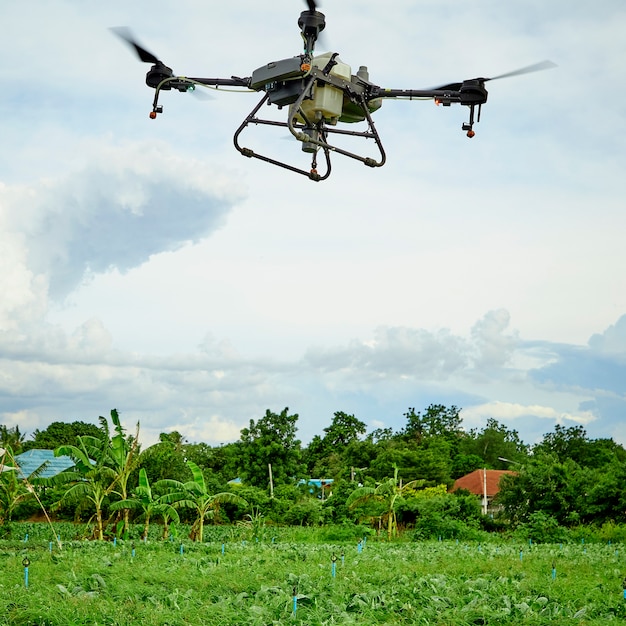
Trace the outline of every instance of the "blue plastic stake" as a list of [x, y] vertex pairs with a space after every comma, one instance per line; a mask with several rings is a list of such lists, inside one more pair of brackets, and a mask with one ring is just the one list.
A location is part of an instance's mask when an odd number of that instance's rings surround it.
[[183, 555], [184, 553], [184, 547], [182, 543], [181, 542], [180, 549], [180, 555]]
[[530, 537], [528, 542], [530, 547], [532, 546], [532, 537], [531, 539]]
[[345, 555], [342, 551], [341, 558], [342, 562], [342, 566], [344, 566], [345, 562]]
[[360, 553], [362, 552], [362, 547], [363, 549], [362, 543], [363, 542], [359, 541], [357, 547], [357, 552]]
[[275, 535], [273, 538], [272, 536], [271, 543], [274, 544], [275, 542], [275, 538], [276, 540]]
[[116, 547], [117, 543], [117, 538], [115, 535], [113, 543], [114, 547]]
[[22, 563], [24, 567], [24, 575], [25, 587], [28, 588], [29, 584], [29, 570], [30, 560], [26, 557], [25, 557], [22, 562]]
[[293, 614], [295, 618], [297, 611], [297, 595], [294, 595], [293, 598]]
[[221, 552], [223, 556], [225, 552], [225, 545], [226, 544], [222, 543]]
[[438, 537], [438, 541], [441, 542], [442, 540], [442, 538], [440, 534]]
[[136, 554], [136, 551], [134, 547], [133, 546], [131, 554], [132, 558], [134, 558]]
[[332, 578], [335, 578], [336, 576], [336, 566], [337, 556], [333, 553], [331, 560], [332, 564], [331, 572], [332, 574]]
[[52, 553], [52, 550], [53, 542], [49, 542], [49, 552]]
[[523, 550], [520, 550], [520, 561], [524, 560], [523, 559]]
[[24, 542], [28, 542], [29, 538], [29, 534], [27, 533], [26, 533], [24, 538]]

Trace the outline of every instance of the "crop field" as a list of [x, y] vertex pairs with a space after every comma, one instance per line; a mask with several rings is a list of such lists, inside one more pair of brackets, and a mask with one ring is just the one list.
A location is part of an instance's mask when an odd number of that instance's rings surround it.
[[623, 545], [591, 544], [538, 545], [500, 542], [476, 543], [446, 541], [386, 543], [373, 540], [325, 544], [296, 541], [283, 537], [278, 529], [275, 536], [256, 541], [226, 536], [201, 544], [178, 540], [120, 542], [64, 541], [61, 547], [39, 537], [0, 541], [0, 625], [157, 625], [388, 624], [435, 625], [576, 624], [595, 625], [625, 622], [626, 612], [623, 584], [626, 567]]

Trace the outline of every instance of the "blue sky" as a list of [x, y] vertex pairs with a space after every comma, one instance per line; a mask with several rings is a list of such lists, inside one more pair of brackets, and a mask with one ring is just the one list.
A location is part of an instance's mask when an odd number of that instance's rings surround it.
[[[371, 427], [402, 427], [404, 411], [434, 403], [458, 405], [467, 428], [480, 428], [490, 416], [515, 429], [530, 444], [559, 424], [585, 426], [589, 435], [626, 442], [626, 260], [624, 207], [626, 9], [621, 1], [587, 2], [395, 0], [392, 7], [374, 1], [325, 0], [321, 7], [328, 19], [324, 43], [354, 69], [367, 64], [372, 81], [386, 88], [422, 88], [478, 76], [496, 75], [550, 58], [557, 69], [489, 83], [489, 99], [471, 142], [460, 129], [468, 113], [460, 107], [436, 107], [430, 102], [386, 102], [374, 117], [388, 156], [387, 165], [375, 170], [336, 156], [331, 179], [320, 184], [237, 154], [231, 136], [258, 99], [258, 94], [213, 93], [209, 101], [178, 93], [163, 94], [164, 113], [155, 121], [148, 119], [153, 93], [143, 84], [146, 69], [108, 28], [128, 25], [145, 46], [184, 76], [246, 76], [267, 62], [293, 56], [302, 50], [297, 21], [304, 2], [277, 0], [266, 6], [246, 0], [211, 7], [198, 0], [164, 1], [156, 12], [151, 2], [37, 0], [2, 4], [0, 126], [0, 422], [30, 433], [56, 420], [94, 420], [116, 406], [129, 428], [139, 419], [145, 444], [155, 441], [159, 432], [178, 429], [190, 440], [217, 443], [234, 440], [249, 420], [286, 407], [299, 414], [300, 435], [305, 442], [329, 423], [335, 410], [353, 413]], [[298, 145], [286, 140], [282, 129], [252, 129], [243, 143], [306, 167]]]

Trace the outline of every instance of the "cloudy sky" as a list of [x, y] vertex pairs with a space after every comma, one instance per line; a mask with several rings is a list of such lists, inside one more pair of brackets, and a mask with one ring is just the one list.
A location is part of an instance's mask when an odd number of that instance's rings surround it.
[[[422, 88], [478, 76], [493, 76], [550, 58], [557, 69], [489, 83], [489, 99], [471, 142], [461, 130], [467, 109], [435, 107], [432, 102], [387, 101], [375, 117], [389, 162], [376, 171], [336, 156], [331, 179], [321, 183], [239, 155], [232, 145], [232, 135], [260, 95], [216, 92], [210, 100], [176, 92], [163, 94], [164, 114], [149, 120], [153, 93], [143, 82], [147, 69], [108, 28], [128, 25], [144, 45], [182, 76], [245, 76], [266, 63], [300, 54], [299, 0], [208, 2], [197, 0], [153, 1], [31, 0], [0, 3], [0, 321], [0, 423], [31, 433], [53, 421], [94, 420], [116, 406], [128, 427], [140, 420], [144, 443], [154, 442], [160, 432], [178, 429], [190, 440], [216, 444], [237, 439], [241, 428], [268, 409], [297, 411], [304, 442], [329, 424], [336, 410], [352, 413], [373, 427], [403, 427], [406, 409], [437, 403], [461, 407], [466, 428], [480, 428], [490, 416], [515, 429], [530, 444], [559, 424], [585, 426], [589, 435], [626, 442], [626, 205], [623, 180], [626, 157], [626, 7], [622, 1], [461, 0], [323, 0], [327, 20], [324, 44], [355, 70], [366, 64], [373, 82], [389, 88]], [[243, 145], [305, 168], [307, 158], [281, 128], [255, 128], [242, 135]], [[376, 154], [371, 140], [353, 147], [367, 156]]]

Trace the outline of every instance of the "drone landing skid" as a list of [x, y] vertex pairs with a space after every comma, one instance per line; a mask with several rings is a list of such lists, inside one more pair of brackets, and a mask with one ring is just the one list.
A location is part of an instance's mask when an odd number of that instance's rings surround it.
[[263, 161], [286, 169], [290, 171], [304, 175], [317, 182], [325, 180], [330, 176], [331, 170], [331, 162], [328, 148], [323, 150], [326, 162], [326, 172], [321, 176], [317, 170], [317, 156], [314, 152], [312, 158], [311, 170], [309, 171], [294, 166], [257, 153], [250, 148], [242, 147], [239, 143], [239, 137], [245, 128], [252, 124], [257, 124], [283, 127], [287, 128], [289, 123], [272, 120], [265, 120], [255, 117], [259, 110], [269, 100], [269, 94], [266, 94], [245, 119], [235, 133], [233, 139], [235, 147], [242, 155], [251, 158], [256, 158]]
[[[264, 161], [303, 175], [316, 182], [325, 180], [330, 176], [331, 170], [330, 152], [334, 152], [359, 161], [370, 167], [382, 167], [386, 160], [386, 155], [368, 108], [364, 100], [358, 103], [368, 124], [368, 131], [347, 131], [328, 126], [323, 119], [313, 122], [308, 119], [301, 106], [309, 89], [304, 89], [301, 95], [290, 108], [289, 122], [284, 122], [264, 119], [257, 117], [257, 113], [270, 97], [267, 93], [245, 119], [234, 135], [234, 145], [241, 154], [249, 158], [257, 158]], [[308, 171], [257, 153], [249, 148], [243, 147], [239, 144], [239, 135], [251, 124], [260, 125], [277, 126], [289, 129], [290, 133], [303, 144], [303, 151], [312, 153], [311, 169]], [[328, 134], [333, 134], [374, 139], [380, 154], [379, 160], [368, 157], [364, 157], [328, 143]], [[317, 170], [317, 153], [320, 149], [324, 153], [326, 164], [326, 172], [321, 176]], [[296, 121], [299, 117], [304, 123]]]

